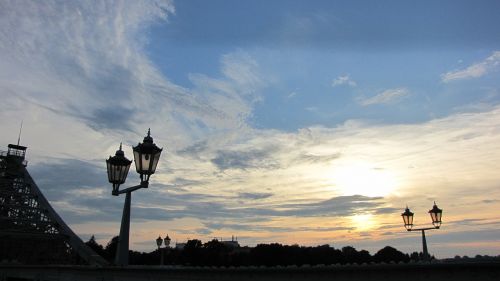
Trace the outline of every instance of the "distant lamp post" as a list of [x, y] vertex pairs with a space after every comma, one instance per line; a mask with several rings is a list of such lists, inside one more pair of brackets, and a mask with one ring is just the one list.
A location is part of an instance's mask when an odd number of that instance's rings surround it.
[[426, 240], [425, 234], [425, 230], [438, 229], [440, 228], [442, 221], [441, 222], [442, 214], [442, 209], [438, 208], [435, 202], [434, 203], [433, 208], [427, 212], [431, 215], [433, 227], [421, 228], [413, 228], [413, 221], [414, 213], [410, 211], [407, 206], [405, 210], [401, 215], [403, 219], [405, 228], [409, 231], [421, 231], [422, 235], [423, 253], [425, 259], [429, 259], [429, 257]]
[[149, 177], [154, 174], [157, 166], [162, 149], [158, 148], [153, 142], [153, 139], [150, 135], [150, 131], [148, 128], [148, 132], [142, 143], [133, 148], [136, 171], [140, 174], [141, 182], [139, 185], [130, 187], [120, 190], [120, 185], [125, 183], [130, 166], [132, 161], [128, 160], [125, 156], [121, 144], [119, 150], [115, 152], [115, 156], [111, 156], [106, 160], [108, 177], [109, 182], [113, 184], [112, 195], [117, 196], [124, 193], [126, 194], [117, 249], [115, 260], [115, 264], [124, 266], [128, 265], [130, 218], [131, 193], [136, 190], [142, 188], [147, 188], [149, 184]]
[[161, 251], [161, 247], [163, 240], [160, 235], [156, 240], [156, 243], [158, 247], [158, 252], [160, 256], [160, 265], [163, 265], [163, 261], [164, 257], [163, 256], [163, 252]]
[[165, 245], [165, 249], [168, 249], [171, 241], [171, 240], [167, 233], [167, 235], [163, 240], [160, 235], [156, 240], [156, 243], [158, 247], [158, 251], [160, 255], [160, 265], [163, 265], [164, 263], [164, 255], [163, 250], [161, 247], [163, 241]]

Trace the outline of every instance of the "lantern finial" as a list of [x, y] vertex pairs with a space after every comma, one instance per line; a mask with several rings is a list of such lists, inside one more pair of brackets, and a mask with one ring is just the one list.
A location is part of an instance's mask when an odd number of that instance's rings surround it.
[[145, 136], [143, 141], [144, 143], [148, 143], [152, 144], [153, 142], [153, 138], [151, 137], [150, 128], [148, 128], [147, 136]]
[[124, 153], [122, 149], [122, 144], [120, 141], [120, 145], [119, 148], [116, 152], [115, 155], [118, 156], [124, 156]]

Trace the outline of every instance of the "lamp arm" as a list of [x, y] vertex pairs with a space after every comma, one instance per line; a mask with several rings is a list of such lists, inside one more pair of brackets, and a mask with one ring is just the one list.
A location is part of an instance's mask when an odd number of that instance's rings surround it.
[[439, 227], [429, 227], [425, 228], [417, 228], [407, 229], [407, 231], [420, 231], [424, 230], [424, 231], [426, 230], [439, 229]]
[[138, 189], [143, 188], [147, 188], [149, 183], [146, 181], [142, 181], [141, 184], [134, 186], [126, 188], [127, 189], [120, 190], [115, 194], [121, 194], [129, 192], [132, 192]]

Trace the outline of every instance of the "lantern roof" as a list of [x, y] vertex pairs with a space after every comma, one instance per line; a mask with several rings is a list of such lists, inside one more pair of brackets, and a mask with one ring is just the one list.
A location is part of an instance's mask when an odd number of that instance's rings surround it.
[[151, 136], [150, 129], [148, 129], [148, 132], [146, 136], [144, 137], [143, 142], [144, 143], [139, 143], [137, 146], [133, 147], [133, 150], [141, 153], [151, 153], [155, 152], [162, 151], [162, 148], [157, 147], [155, 143], [154, 144], [153, 139]]
[[132, 161], [126, 158], [122, 149], [122, 143], [120, 143], [120, 146], [118, 150], [116, 151], [115, 156], [110, 156], [110, 157], [107, 161], [111, 162], [111, 164], [116, 165], [127, 165], [131, 164]]
[[409, 210], [408, 206], [406, 206], [406, 208], [404, 212], [405, 213], [400, 214], [403, 216], [412, 216], [415, 214]]
[[429, 213], [442, 213], [442, 209], [438, 208], [435, 202], [434, 203], [433, 207], [430, 211], [429, 209]]

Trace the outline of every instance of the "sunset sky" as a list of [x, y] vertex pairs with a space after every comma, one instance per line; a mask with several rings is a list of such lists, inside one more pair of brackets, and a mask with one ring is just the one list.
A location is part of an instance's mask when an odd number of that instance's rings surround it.
[[[148, 1], [2, 1], [0, 7], [0, 150], [17, 141], [19, 128], [23, 120], [21, 144], [27, 146], [28, 170], [54, 208], [85, 242], [92, 234], [104, 245], [119, 232], [124, 196], [112, 197], [104, 163], [123, 141], [126, 157], [133, 159], [131, 146], [141, 142], [149, 127], [156, 144], [164, 148], [156, 174], [151, 177], [150, 187], [132, 193], [131, 249], [150, 252], [156, 248], [155, 238], [169, 234], [173, 241], [237, 237], [241, 245], [277, 242], [285, 244], [347, 246], [368, 250], [373, 254], [388, 244], [404, 252], [422, 251], [420, 232], [406, 233], [400, 215], [407, 204], [414, 213], [416, 227], [432, 225], [428, 212], [434, 200], [443, 211], [443, 228], [427, 232], [429, 252], [441, 258], [457, 255], [500, 255], [500, 1], [283, 1], [273, 0], [241, 1], [218, 0]], [[125, 187], [139, 183], [139, 178], [132, 167]]]

